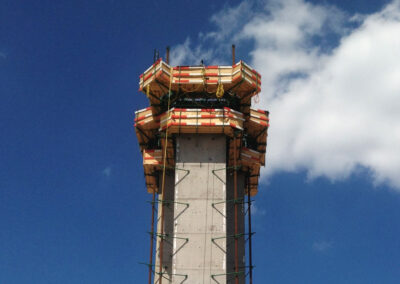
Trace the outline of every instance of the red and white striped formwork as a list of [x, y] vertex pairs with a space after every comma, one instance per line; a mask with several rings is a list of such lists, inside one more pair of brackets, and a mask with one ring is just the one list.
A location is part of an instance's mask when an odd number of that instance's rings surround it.
[[243, 143], [241, 139], [237, 139], [235, 140], [231, 140], [229, 144], [229, 166], [232, 167], [234, 166], [234, 148], [235, 150], [234, 144], [236, 140], [236, 148], [237, 150], [236, 157], [238, 157], [236, 165], [239, 166], [241, 171], [246, 173], [249, 178], [247, 191], [250, 187], [250, 192], [251, 196], [255, 195], [257, 192], [259, 177], [260, 168], [262, 165], [262, 160], [265, 154], [243, 146]]
[[167, 112], [161, 115], [160, 122], [160, 131], [168, 130], [169, 133], [224, 133], [229, 136], [232, 136], [235, 129], [242, 131], [244, 119], [241, 113], [226, 107], [222, 109], [190, 109], [174, 108]]
[[[157, 172], [162, 170], [164, 166], [164, 148], [162, 149], [145, 149], [142, 151], [143, 157], [143, 163], [147, 188], [149, 193], [153, 193], [153, 191], [158, 192], [157, 176], [158, 178]], [[165, 165], [167, 167], [174, 167], [175, 163], [173, 149], [172, 145], [167, 147]]]
[[171, 91], [176, 92], [180, 91], [188, 93], [197, 92], [204, 92], [215, 95], [218, 86], [222, 85], [225, 92], [233, 93], [240, 98], [243, 102], [250, 103], [250, 98], [261, 91], [261, 75], [247, 64], [241, 61], [232, 66], [180, 66], [172, 67], [160, 59], [147, 69], [140, 77], [139, 90], [148, 95], [151, 105], [158, 105], [162, 96], [168, 93], [171, 84]]
[[266, 142], [268, 134], [269, 122], [269, 112], [264, 110], [250, 109], [250, 115], [247, 119], [245, 123], [245, 128], [247, 132], [249, 137], [250, 137], [254, 140], [256, 145], [254, 149], [263, 154], [261, 158], [261, 165], [265, 165], [265, 160]]
[[140, 126], [144, 129], [154, 129], [158, 127], [159, 123], [159, 118], [153, 115], [152, 109], [148, 106], [147, 108], [139, 110], [135, 112], [135, 124]]
[[135, 112], [135, 121], [134, 126], [141, 150], [145, 149], [150, 141], [154, 139], [158, 132], [159, 124], [159, 117], [153, 115], [152, 108], [148, 107], [149, 108], [142, 109]]
[[[251, 176], [250, 182], [252, 189], [251, 193], [255, 193], [258, 183], [259, 167], [265, 165], [265, 155], [267, 132], [269, 124], [268, 112], [261, 110], [251, 109], [246, 121], [243, 117], [243, 114], [239, 112], [226, 107], [222, 109], [205, 109], [175, 108], [158, 116], [154, 116], [151, 107], [136, 112], [135, 125], [138, 140], [144, 155], [150, 155], [145, 151], [150, 140], [167, 129], [170, 134], [189, 133], [223, 133], [232, 137], [235, 129], [241, 131], [245, 128], [248, 135], [256, 141], [256, 147], [252, 149], [243, 146], [240, 139], [234, 140], [239, 142], [237, 149], [238, 165]], [[145, 160], [153, 156], [144, 156], [144, 162], [147, 186], [149, 191], [156, 189], [154, 174], [155, 171], [160, 169], [156, 167], [152, 167], [150, 160], [155, 163], [156, 159]], [[167, 150], [167, 162], [169, 166], [174, 166], [174, 149], [172, 143], [172, 137], [169, 136]], [[233, 147], [231, 141], [229, 157], [233, 158]], [[162, 150], [166, 139], [160, 139]], [[159, 150], [151, 150], [159, 154]]]
[[[164, 139], [159, 139], [168, 130], [169, 135], [168, 140], [167, 155], [168, 163], [172, 165], [174, 157], [173, 136], [182, 133], [223, 133], [232, 138], [235, 132], [241, 137], [245, 133], [249, 139], [245, 147], [240, 139], [233, 139], [230, 143], [229, 157], [233, 157], [232, 141], [240, 141], [237, 147], [237, 164], [250, 175], [251, 193], [255, 193], [257, 189], [260, 166], [265, 165], [265, 156], [267, 133], [269, 125], [269, 113], [263, 110], [251, 109], [251, 97], [260, 92], [261, 76], [253, 69], [242, 61], [232, 66], [180, 66], [172, 67], [163, 61], [159, 59], [140, 76], [139, 90], [146, 94], [152, 106], [138, 111], [136, 111], [135, 127], [140, 146], [145, 156], [149, 154], [143, 151], [154, 147], [154, 141], [158, 139], [160, 145], [155, 147], [163, 149]], [[173, 108], [166, 112], [160, 114], [161, 107], [159, 105], [162, 97], [170, 91], [187, 95], [195, 93], [208, 93], [208, 97], [216, 97], [217, 90], [222, 86], [225, 94], [237, 96], [241, 100], [240, 112], [226, 107], [218, 109], [211, 109]], [[145, 169], [159, 170], [147, 162], [158, 160], [144, 161]], [[156, 188], [153, 181], [148, 183], [146, 177], [146, 183], [151, 184], [151, 188]], [[146, 170], [146, 175], [151, 173]], [[157, 148], [154, 153], [158, 153]]]

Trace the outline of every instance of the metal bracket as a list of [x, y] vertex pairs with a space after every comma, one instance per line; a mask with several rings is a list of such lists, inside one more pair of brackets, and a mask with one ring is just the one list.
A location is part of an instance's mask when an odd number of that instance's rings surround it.
[[215, 277], [224, 276], [235, 275], [233, 276], [238, 277], [240, 275], [244, 275], [245, 273], [245, 271], [243, 270], [241, 271], [235, 272], [231, 272], [219, 274], [212, 274], [211, 277], [216, 283], [221, 283], [216, 279], [215, 278]]

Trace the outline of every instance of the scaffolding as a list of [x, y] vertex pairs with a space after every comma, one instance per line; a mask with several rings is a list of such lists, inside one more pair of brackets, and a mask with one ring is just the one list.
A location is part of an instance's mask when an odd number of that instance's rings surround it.
[[[150, 106], [135, 112], [135, 131], [143, 157], [143, 164], [147, 191], [152, 194], [151, 205], [150, 246], [148, 269], [148, 283], [162, 283], [163, 279], [169, 282], [173, 281], [164, 275], [181, 277], [180, 284], [190, 280], [190, 276], [185, 274], [166, 272], [163, 265], [164, 257], [164, 242], [171, 244], [170, 240], [179, 240], [184, 242], [172, 252], [170, 257], [176, 255], [190, 242], [189, 238], [181, 237], [165, 232], [164, 225], [165, 207], [181, 205], [182, 210], [177, 214], [176, 219], [187, 211], [191, 203], [165, 199], [165, 184], [166, 176], [169, 172], [184, 171], [184, 175], [175, 183], [175, 187], [190, 174], [190, 170], [176, 168], [176, 138], [183, 134], [220, 134], [226, 136], [226, 167], [219, 169], [213, 169], [212, 173], [221, 183], [226, 184], [226, 177], [219, 174], [222, 170], [227, 175], [229, 171], [233, 176], [233, 198], [211, 203], [211, 207], [227, 219], [226, 213], [218, 208], [219, 204], [233, 205], [233, 234], [222, 237], [212, 237], [211, 242], [220, 248], [217, 240], [226, 239], [233, 239], [234, 270], [225, 273], [211, 274], [210, 278], [218, 284], [221, 277], [233, 277], [235, 284], [239, 284], [240, 277], [249, 278], [249, 283], [253, 283], [252, 240], [253, 233], [251, 225], [251, 198], [257, 194], [261, 166], [265, 165], [266, 140], [269, 123], [269, 111], [251, 108], [251, 98], [258, 95], [261, 90], [261, 75], [243, 61], [234, 62], [234, 48], [232, 66], [179, 66], [173, 67], [169, 65], [169, 53], [166, 62], [159, 58], [139, 77], [139, 90], [147, 96]], [[249, 265], [239, 265], [239, 238], [246, 238], [248, 245], [247, 253]], [[247, 230], [239, 228], [238, 219], [240, 209], [247, 204]], [[238, 191], [238, 173], [245, 176], [244, 191]], [[156, 241], [159, 251], [158, 268], [154, 263], [154, 245]], [[160, 227], [155, 231], [155, 218]]]

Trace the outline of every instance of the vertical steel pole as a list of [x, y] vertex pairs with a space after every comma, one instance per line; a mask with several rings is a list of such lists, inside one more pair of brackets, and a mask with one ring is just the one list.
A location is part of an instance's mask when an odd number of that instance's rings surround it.
[[237, 142], [236, 135], [235, 133], [234, 142], [234, 231], [235, 237], [234, 235], [235, 253], [235, 284], [239, 284], [238, 271], [238, 219], [238, 204], [237, 200], [238, 196], [237, 189]]
[[249, 238], [248, 242], [249, 246], [249, 284], [252, 284], [253, 282], [253, 276], [252, 254], [252, 238], [251, 219], [251, 204], [250, 185], [250, 178], [248, 174], [247, 190], [248, 200], [248, 228]]
[[163, 261], [163, 254], [164, 236], [164, 185], [162, 188], [161, 213], [161, 217], [160, 220], [161, 224], [160, 229], [160, 237], [159, 256], [159, 282], [160, 284], [162, 283], [163, 273], [162, 269]]
[[169, 64], [170, 54], [170, 48], [168, 45], [166, 48], [166, 63]]
[[[161, 216], [160, 220], [161, 224], [160, 229], [160, 237], [159, 256], [159, 266], [160, 264], [159, 271], [159, 283], [162, 284], [163, 274], [162, 266], [163, 264], [163, 255], [164, 237], [164, 206], [165, 180], [165, 167], [164, 165], [163, 177], [162, 190], [161, 195], [162, 193], [161, 206]], [[167, 143], [164, 144], [166, 144], [165, 147], [167, 147]]]
[[152, 276], [153, 255], [154, 234], [154, 221], [155, 203], [155, 189], [154, 189], [152, 197], [152, 202], [151, 227], [151, 234], [150, 241], [151, 239], [150, 248], [150, 256], [149, 269], [148, 280], [148, 284], [151, 284]]
[[232, 44], [232, 66], [235, 65], [235, 46], [236, 45]]

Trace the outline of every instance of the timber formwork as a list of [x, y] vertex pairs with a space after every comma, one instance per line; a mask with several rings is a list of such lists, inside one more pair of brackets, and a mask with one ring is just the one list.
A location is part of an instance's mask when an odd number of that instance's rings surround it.
[[152, 211], [150, 234], [150, 251], [148, 267], [149, 276], [148, 283], [231, 283], [239, 284], [252, 283], [253, 267], [251, 245], [251, 199], [258, 191], [260, 167], [265, 165], [266, 140], [269, 123], [269, 112], [251, 108], [251, 98], [261, 91], [261, 75], [242, 61], [230, 66], [171, 66], [159, 59], [140, 76], [139, 90], [148, 97], [150, 106], [135, 112], [135, 129], [142, 154], [147, 191], [152, 195], [151, 207]]

